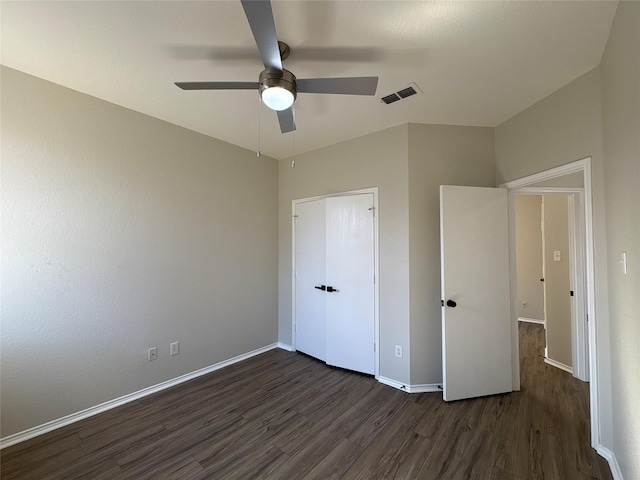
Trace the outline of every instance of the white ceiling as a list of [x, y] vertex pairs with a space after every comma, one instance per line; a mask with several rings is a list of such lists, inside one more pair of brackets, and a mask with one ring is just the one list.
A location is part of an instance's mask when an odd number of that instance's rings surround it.
[[[497, 125], [599, 64], [618, 2], [608, 1], [447, 1], [273, 1], [273, 8], [279, 39], [288, 43], [293, 51], [284, 66], [300, 78], [379, 75], [378, 94], [374, 97], [300, 94], [295, 104], [296, 132], [283, 135], [279, 131], [275, 113], [259, 105], [257, 91], [181, 91], [173, 81], [255, 81], [263, 68], [240, 1], [53, 1], [35, 2], [23, 1], [1, 1], [1, 64], [254, 151], [260, 146], [262, 153], [281, 159], [406, 122], [486, 126]], [[379, 98], [403, 87], [414, 81], [425, 93], [387, 106]]]

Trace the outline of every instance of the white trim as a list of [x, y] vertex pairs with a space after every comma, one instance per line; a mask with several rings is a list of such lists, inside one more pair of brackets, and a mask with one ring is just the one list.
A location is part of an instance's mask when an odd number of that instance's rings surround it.
[[408, 390], [407, 385], [404, 384], [395, 380], [385, 377], [381, 376], [378, 376], [377, 379], [379, 382], [384, 384], [406, 392], [408, 393]]
[[545, 325], [545, 320], [529, 318], [525, 317], [518, 317], [518, 322], [531, 323]]
[[291, 352], [295, 351], [295, 349], [290, 345], [279, 342], [277, 343], [277, 348], [278, 348]]
[[430, 393], [437, 392], [442, 393], [442, 384], [418, 384], [416, 385], [411, 385], [407, 386], [407, 391], [410, 393]]
[[117, 398], [46, 423], [8, 436], [0, 439], [0, 449], [28, 440], [35, 437], [120, 406], [130, 402], [158, 392], [220, 369], [276, 348], [280, 345], [275, 343], [203, 368]]
[[565, 195], [573, 193], [581, 193], [584, 191], [583, 187], [523, 187], [518, 189], [518, 194], [541, 196], [546, 195]]
[[585, 214], [585, 244], [586, 264], [587, 318], [591, 320], [588, 323], [589, 356], [591, 431], [591, 441], [593, 447], [600, 445], [600, 432], [598, 384], [597, 339], [595, 299], [595, 269], [594, 242], [591, 179], [591, 158], [587, 157], [583, 171], [585, 192], [584, 202]]
[[[573, 173], [579, 172], [583, 172], [590, 169], [590, 163], [591, 157], [587, 157], [587, 158], [541, 172], [517, 179], [500, 185], [501, 188], [506, 188], [510, 190], [522, 187], [527, 187], [536, 183]], [[585, 182], [583, 186], [591, 185]], [[547, 189], [551, 187], [543, 187]]]
[[292, 267], [291, 275], [292, 285], [292, 309], [291, 313], [292, 343], [291, 347], [292, 351], [296, 351], [296, 319], [295, 315], [296, 309], [296, 289], [295, 234], [295, 227], [296, 205], [302, 203], [314, 201], [328, 198], [366, 194], [372, 194], [373, 198], [374, 218], [373, 217], [374, 233], [374, 345], [374, 378], [378, 379], [379, 375], [380, 355], [380, 323], [379, 306], [380, 302], [379, 247], [379, 219], [378, 186], [368, 188], [303, 198], [292, 200], [292, 249], [291, 253]]
[[414, 385], [404, 384], [395, 380], [386, 377], [380, 376], [377, 379], [379, 382], [407, 393], [423, 393], [442, 392], [442, 384], [418, 384]]
[[548, 358], [544, 358], [544, 362], [547, 364], [565, 371], [571, 374], [573, 374], [573, 368], [555, 360]]
[[607, 448], [600, 445], [596, 449], [597, 453], [605, 459], [606, 459], [609, 465], [613, 479], [616, 480], [624, 480], [621, 470], [614, 453]]
[[[516, 305], [517, 301], [514, 297], [516, 291], [515, 264], [515, 236], [514, 232], [515, 216], [513, 209], [515, 193], [523, 190], [523, 193], [533, 194], [537, 187], [528, 186], [547, 180], [573, 173], [579, 172], [583, 173], [584, 205], [584, 244], [586, 268], [585, 276], [587, 308], [585, 314], [589, 320], [587, 325], [589, 346], [588, 351], [589, 362], [591, 446], [596, 449], [600, 444], [600, 411], [598, 394], [597, 355], [597, 338], [595, 300], [595, 279], [593, 219], [591, 169], [591, 156], [571, 163], [505, 183], [499, 186], [509, 189], [510, 199], [510, 219], [513, 223], [510, 227], [512, 263], [512, 306]], [[514, 390], [519, 390], [519, 362], [516, 356], [512, 359], [514, 366]], [[513, 332], [512, 340], [515, 352], [518, 353], [518, 336]], [[515, 316], [512, 323], [517, 327], [517, 320]], [[573, 193], [572, 188], [566, 188], [567, 193]], [[550, 190], [542, 187], [536, 191]]]

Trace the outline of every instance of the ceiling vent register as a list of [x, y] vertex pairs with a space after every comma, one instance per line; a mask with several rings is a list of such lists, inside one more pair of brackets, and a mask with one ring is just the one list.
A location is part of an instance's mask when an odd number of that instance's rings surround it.
[[398, 91], [382, 97], [381, 101], [387, 105], [401, 100], [417, 94], [422, 92], [416, 84], [413, 83]]

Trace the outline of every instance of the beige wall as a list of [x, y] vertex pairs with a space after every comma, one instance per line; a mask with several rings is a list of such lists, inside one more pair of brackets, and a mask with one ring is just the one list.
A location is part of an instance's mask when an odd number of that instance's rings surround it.
[[439, 185], [484, 186], [495, 187], [494, 142], [494, 128], [414, 124], [409, 124], [409, 235], [410, 269], [410, 303], [411, 385], [442, 383], [441, 336], [440, 242], [439, 231]]
[[[603, 128], [608, 250], [611, 340], [611, 383], [613, 403], [613, 449], [625, 479], [640, 478], [640, 255], [640, 142], [640, 3], [624, 1], [619, 4], [602, 63]], [[620, 261], [622, 250], [628, 254], [628, 271], [626, 275], [622, 273]]]
[[[517, 301], [518, 317], [544, 321], [544, 284], [539, 280], [543, 277], [542, 270], [542, 243], [541, 220], [541, 209], [542, 197], [538, 195], [516, 195], [515, 200], [516, 216], [516, 253], [517, 275]], [[526, 306], [521, 305], [526, 301]]]
[[[242, 149], [4, 67], [1, 71], [2, 159], [2, 267], [1, 315], [2, 341], [2, 437], [12, 434], [276, 342], [277, 336], [277, 162]], [[169, 342], [180, 341], [180, 355], [169, 358]], [[158, 347], [158, 360], [147, 362], [147, 348]]]
[[592, 158], [592, 176], [595, 279], [598, 377], [598, 391], [601, 441], [604, 446], [612, 446], [611, 372], [607, 272], [607, 247], [605, 217], [604, 165], [602, 149], [602, 119], [600, 87], [600, 70], [597, 68], [582, 76], [500, 125], [496, 129], [496, 176], [499, 184], [588, 157]]
[[[380, 315], [380, 375], [407, 384], [409, 380], [409, 248], [408, 228], [409, 216], [408, 199], [408, 125], [403, 125], [300, 155], [280, 162], [279, 186], [280, 238], [279, 341], [290, 345], [292, 341], [292, 288], [291, 284], [292, 260], [292, 200], [377, 186], [379, 190], [379, 207], [378, 211], [379, 233]], [[401, 345], [405, 353], [402, 359], [394, 357], [394, 345]], [[290, 166], [293, 159], [296, 163], [295, 169]]]
[[[566, 195], [544, 195], [542, 201], [543, 206], [544, 270], [544, 284], [546, 308], [546, 333], [547, 357], [568, 367], [572, 367], [571, 318], [570, 285], [570, 269], [568, 200]], [[554, 259], [554, 251], [560, 251], [560, 262]]]

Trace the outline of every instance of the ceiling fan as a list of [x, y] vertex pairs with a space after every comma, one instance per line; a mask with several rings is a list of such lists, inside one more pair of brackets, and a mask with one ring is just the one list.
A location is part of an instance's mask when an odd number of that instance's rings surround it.
[[281, 133], [293, 132], [295, 128], [292, 107], [298, 93], [343, 94], [356, 95], [375, 95], [379, 77], [312, 78], [308, 79], [297, 79], [293, 73], [283, 68], [282, 63], [290, 54], [290, 48], [285, 42], [278, 42], [272, 9], [270, 0], [241, 0], [241, 1], [265, 68], [260, 74], [257, 82], [175, 82], [177, 86], [184, 90], [245, 90], [258, 89], [263, 103], [277, 112]]

